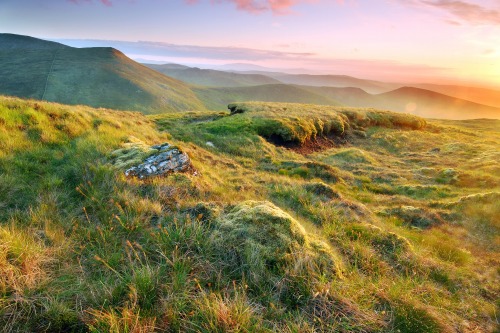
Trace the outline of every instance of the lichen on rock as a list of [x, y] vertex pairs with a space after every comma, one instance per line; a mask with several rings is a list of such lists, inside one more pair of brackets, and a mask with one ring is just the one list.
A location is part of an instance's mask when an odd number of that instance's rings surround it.
[[153, 176], [158, 176], [176, 172], [186, 172], [192, 169], [190, 158], [186, 153], [181, 151], [178, 147], [165, 143], [149, 147], [144, 144], [132, 143], [123, 148], [113, 152], [111, 156], [115, 158], [115, 165], [122, 169], [127, 168], [124, 174], [128, 177], [137, 177], [143, 179]]

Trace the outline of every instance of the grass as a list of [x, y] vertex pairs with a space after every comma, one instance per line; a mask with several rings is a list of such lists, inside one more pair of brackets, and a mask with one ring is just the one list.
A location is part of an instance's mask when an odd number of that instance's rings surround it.
[[210, 110], [226, 110], [228, 103], [241, 102], [257, 101], [268, 102], [311, 103], [326, 105], [340, 105], [337, 101], [326, 96], [309, 91], [296, 86], [278, 83], [256, 85], [243, 87], [232, 85], [221, 87], [195, 87], [193, 90], [199, 99], [203, 101], [204, 105]]
[[140, 111], [144, 113], [159, 113], [173, 111], [200, 109], [204, 108], [189, 86], [179, 81], [161, 74], [133, 61], [117, 50], [110, 48], [73, 48], [60, 44], [17, 35], [2, 34], [0, 52], [0, 72], [3, 78], [0, 83], [0, 93], [3, 94], [75, 105], [81, 104], [114, 109]]
[[[0, 97], [0, 327], [5, 331], [120, 332], [494, 332], [498, 327], [499, 269], [499, 171], [494, 160], [500, 144], [498, 121], [438, 121], [374, 110], [305, 105], [248, 103], [233, 105], [233, 113], [200, 111], [150, 116], [139, 114]], [[197, 174], [177, 174], [145, 180], [124, 177], [123, 170], [150, 154], [149, 146], [165, 142], [177, 145], [190, 156]]]

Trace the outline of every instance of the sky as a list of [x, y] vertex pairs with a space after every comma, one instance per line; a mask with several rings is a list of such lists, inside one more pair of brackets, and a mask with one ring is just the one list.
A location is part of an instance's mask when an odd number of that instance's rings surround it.
[[79, 0], [0, 0], [0, 32], [26, 35], [59, 41], [72, 46], [114, 46], [132, 58], [145, 62], [172, 62], [202, 67], [211, 67], [234, 63], [252, 64], [282, 70], [320, 74], [341, 74], [383, 81], [457, 84], [464, 83], [494, 87], [500, 87], [500, 0]]

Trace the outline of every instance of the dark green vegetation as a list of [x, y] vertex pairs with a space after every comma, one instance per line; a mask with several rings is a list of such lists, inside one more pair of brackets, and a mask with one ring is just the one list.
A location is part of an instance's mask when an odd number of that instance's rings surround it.
[[202, 104], [188, 86], [177, 80], [165, 76], [133, 61], [114, 48], [74, 48], [29, 37], [7, 34], [0, 34], [0, 94], [32, 98], [69, 104], [80, 104], [117, 109], [140, 111], [144, 113], [158, 113], [172, 111], [203, 109]]
[[[499, 120], [449, 121], [426, 121], [414, 116], [373, 110], [305, 105], [248, 103], [231, 105], [232, 112], [185, 112], [151, 116], [0, 97], [0, 327], [5, 331], [62, 332], [387, 332], [494, 332], [498, 324], [500, 224]], [[125, 150], [132, 159], [149, 146], [167, 141], [180, 147], [190, 155], [197, 174], [179, 174], [143, 181], [123, 176]]]

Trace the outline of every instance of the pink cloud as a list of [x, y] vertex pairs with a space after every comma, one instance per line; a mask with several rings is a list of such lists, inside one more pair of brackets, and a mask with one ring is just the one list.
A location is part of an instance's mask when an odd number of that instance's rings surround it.
[[486, 23], [493, 24], [500, 24], [500, 12], [496, 10], [487, 8], [483, 6], [476, 4], [463, 1], [443, 0], [438, 0], [430, 1], [420, 0], [424, 4], [445, 10], [449, 12], [455, 16], [465, 21], [478, 24]]
[[[89, 3], [93, 1], [91, 0], [66, 0], [75, 4], [79, 4], [84, 2], [88, 2]], [[112, 5], [112, 1], [110, 0], [97, 0], [101, 3], [106, 6], [111, 7]]]
[[[220, 3], [227, 2], [235, 4], [236, 8], [240, 10], [255, 14], [258, 14], [269, 11], [277, 15], [283, 15], [291, 13], [291, 7], [292, 7], [300, 3], [306, 3], [315, 2], [315, 0], [211, 0], [211, 3], [216, 4]], [[201, 0], [183, 0], [188, 4], [196, 4]], [[343, 0], [336, 0], [341, 1]]]
[[421, 7], [429, 7], [442, 10], [442, 11], [446, 12], [455, 18], [454, 20], [448, 20], [445, 22], [456, 25], [461, 25], [456, 19], [471, 24], [479, 25], [483, 24], [494, 25], [500, 25], [500, 8], [491, 8], [484, 4], [479, 4], [480, 1], [475, 0], [475, 2], [472, 0], [465, 1], [459, 0], [397, 0], [404, 5], [409, 5]]

